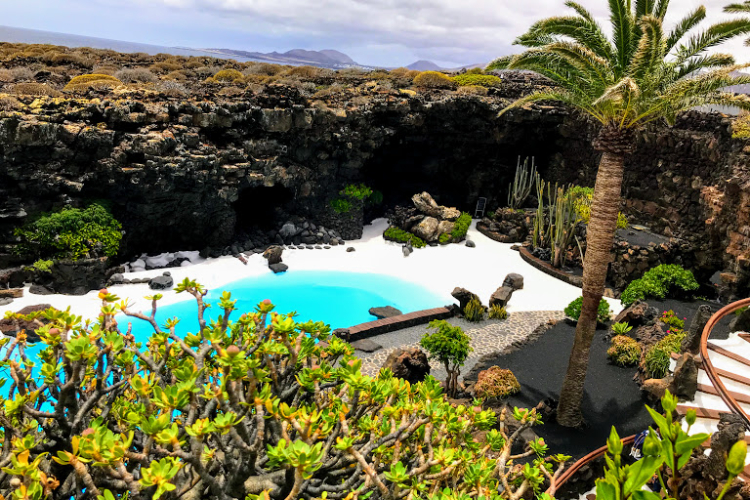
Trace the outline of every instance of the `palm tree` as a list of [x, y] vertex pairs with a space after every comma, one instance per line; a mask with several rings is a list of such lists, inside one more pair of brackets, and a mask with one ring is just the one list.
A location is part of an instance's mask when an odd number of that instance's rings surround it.
[[705, 104], [733, 105], [750, 110], [750, 97], [721, 91], [727, 86], [749, 83], [750, 77], [732, 75], [738, 68], [732, 55], [707, 52], [727, 40], [750, 33], [750, 18], [741, 18], [715, 24], [700, 33], [688, 35], [706, 16], [705, 7], [698, 7], [668, 32], [663, 26], [670, 0], [609, 0], [612, 35], [608, 37], [589, 11], [577, 2], [567, 0], [566, 5], [576, 11], [574, 16], [548, 18], [537, 22], [514, 42], [527, 48], [523, 53], [498, 59], [489, 65], [488, 69], [516, 69], [531, 70], [552, 80], [551, 88], [519, 99], [502, 112], [536, 101], [560, 101], [599, 121], [602, 127], [592, 145], [602, 153], [596, 179], [587, 236], [587, 248], [583, 278], [583, 305], [558, 406], [558, 423], [573, 427], [582, 424], [581, 404], [590, 348], [597, 320], [597, 307], [603, 294], [620, 204], [624, 160], [634, 147], [635, 132], [650, 122], [663, 121], [673, 124], [678, 113]]

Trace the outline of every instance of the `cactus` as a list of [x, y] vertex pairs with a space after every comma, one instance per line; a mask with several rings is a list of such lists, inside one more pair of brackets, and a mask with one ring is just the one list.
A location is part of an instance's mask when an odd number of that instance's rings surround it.
[[571, 244], [576, 226], [581, 219], [575, 210], [574, 198], [568, 195], [569, 187], [559, 187], [543, 180], [540, 176], [536, 173], [536, 187], [538, 202], [532, 237], [534, 247], [549, 248], [551, 252], [551, 263], [556, 267], [561, 267], [564, 263], [564, 256], [566, 248]]
[[528, 156], [522, 165], [520, 155], [517, 161], [517, 166], [513, 183], [509, 184], [508, 201], [508, 206], [513, 209], [521, 208], [531, 192], [532, 188], [532, 180], [537, 177], [537, 172], [535, 164], [535, 158], [532, 156], [531, 165], [531, 169], [529, 169], [528, 162]]

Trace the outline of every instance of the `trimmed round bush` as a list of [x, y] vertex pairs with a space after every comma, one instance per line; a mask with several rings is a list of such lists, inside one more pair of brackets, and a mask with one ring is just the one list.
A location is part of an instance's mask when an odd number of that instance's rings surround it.
[[468, 86], [479, 86], [487, 88], [498, 87], [502, 85], [502, 79], [494, 75], [467, 73], [455, 76], [451, 79], [461, 87]]
[[425, 88], [444, 89], [455, 89], [458, 85], [449, 77], [443, 73], [435, 71], [424, 71], [415, 77], [413, 81], [416, 86]]
[[[579, 297], [570, 303], [564, 310], [565, 313], [568, 317], [577, 321], [580, 317], [582, 309], [583, 297]], [[611, 315], [611, 310], [608, 302], [602, 298], [598, 306], [597, 320], [603, 323], [609, 320]]]
[[634, 339], [625, 335], [618, 335], [612, 338], [611, 345], [607, 352], [608, 357], [615, 364], [622, 367], [634, 366], [639, 362], [642, 350], [638, 342]]
[[104, 81], [111, 82], [117, 84], [123, 84], [120, 80], [113, 76], [104, 74], [84, 74], [72, 78], [66, 87], [70, 86], [74, 86], [96, 82]]
[[498, 366], [493, 366], [479, 373], [477, 382], [474, 387], [477, 397], [482, 398], [504, 398], [519, 392], [521, 387], [517, 379], [511, 370], [502, 368]]

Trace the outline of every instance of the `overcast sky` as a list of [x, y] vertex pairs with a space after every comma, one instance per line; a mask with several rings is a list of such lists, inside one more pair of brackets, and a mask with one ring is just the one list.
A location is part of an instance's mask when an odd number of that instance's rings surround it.
[[[170, 46], [230, 48], [254, 51], [284, 51], [295, 48], [341, 50], [362, 64], [389, 66], [407, 65], [419, 59], [431, 60], [445, 67], [487, 62], [498, 56], [518, 51], [511, 42], [538, 18], [569, 13], [562, 0], [61, 0], [4, 0], [1, 24], [11, 26]], [[700, 4], [705, 5], [713, 21], [732, 17], [722, 13], [722, 8], [730, 0], [672, 0], [668, 21], [673, 22]], [[750, 49], [739, 42], [725, 45], [724, 51], [732, 52], [741, 61], [750, 62]], [[578, 0], [598, 16], [606, 16], [607, 0]]]

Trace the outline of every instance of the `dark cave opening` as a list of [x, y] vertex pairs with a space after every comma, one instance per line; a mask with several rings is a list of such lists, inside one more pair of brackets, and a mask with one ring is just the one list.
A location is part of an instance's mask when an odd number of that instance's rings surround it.
[[236, 216], [235, 232], [239, 234], [246, 233], [256, 230], [268, 231], [276, 228], [285, 221], [288, 216], [288, 207], [294, 198], [294, 193], [289, 189], [279, 185], [275, 185], [271, 187], [250, 187], [240, 190], [237, 201], [232, 204], [232, 208], [235, 212]]

